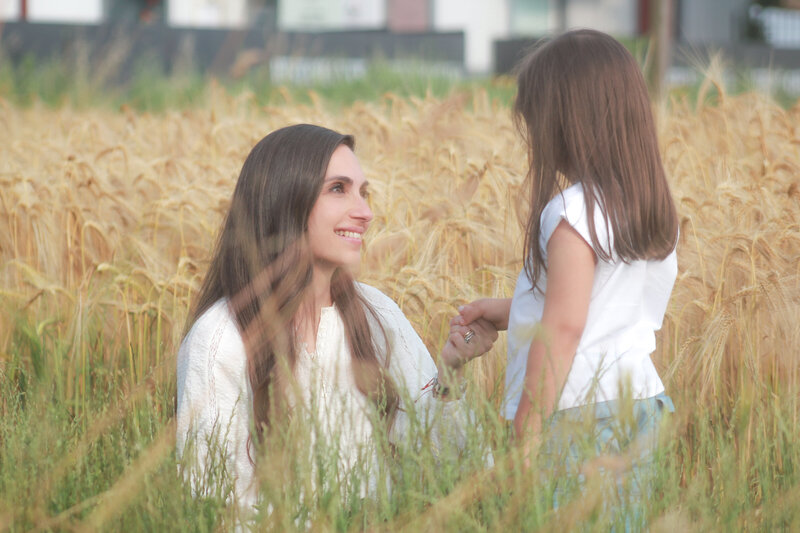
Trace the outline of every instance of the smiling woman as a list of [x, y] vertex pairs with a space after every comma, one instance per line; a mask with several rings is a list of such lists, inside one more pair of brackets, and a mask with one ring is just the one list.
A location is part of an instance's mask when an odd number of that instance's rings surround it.
[[[243, 165], [213, 258], [190, 317], [189, 327], [178, 354], [177, 445], [197, 492], [204, 493], [203, 475], [213, 463], [222, 464], [234, 487], [234, 497], [244, 509], [254, 509], [259, 501], [256, 463], [272, 453], [270, 436], [283, 431], [296, 419], [313, 420], [311, 441], [303, 441], [291, 450], [302, 456], [320, 441], [336, 444], [331, 470], [338, 476], [338, 486], [347, 490], [353, 467], [367, 465], [368, 477], [358, 490], [365, 496], [375, 489], [380, 462], [373, 440], [376, 432], [385, 432], [392, 444], [404, 441], [412, 419], [435, 421], [436, 417], [416, 415], [437, 406], [449, 420], [439, 425], [452, 428], [464, 419], [461, 402], [445, 402], [452, 387], [440, 386], [437, 369], [422, 341], [397, 305], [379, 290], [354, 281], [360, 264], [362, 238], [373, 216], [367, 201], [367, 182], [353, 150], [354, 137], [313, 125], [295, 125], [272, 132], [254, 147]], [[458, 377], [461, 364], [490, 348], [498, 334], [487, 321], [479, 321], [467, 328], [454, 328], [441, 353], [449, 378]], [[310, 472], [311, 485], [322, 482], [319, 475]]]
[[329, 291], [325, 291], [325, 280], [331, 278], [336, 268], [344, 267], [355, 273], [360, 263], [362, 239], [373, 217], [372, 211], [367, 203], [367, 190], [368, 184], [358, 161], [351, 148], [343, 144], [336, 148], [330, 159], [320, 194], [309, 216], [308, 223], [308, 236], [311, 253], [314, 259], [314, 279], [322, 284], [320, 297], [324, 300], [330, 298]]

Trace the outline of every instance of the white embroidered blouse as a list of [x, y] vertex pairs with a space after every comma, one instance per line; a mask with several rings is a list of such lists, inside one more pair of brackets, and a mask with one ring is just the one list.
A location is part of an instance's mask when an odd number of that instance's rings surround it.
[[[184, 460], [184, 450], [192, 450], [195, 472], [202, 471], [211, 459], [209, 444], [216, 441], [224, 457], [226, 471], [232, 475], [237, 500], [241, 506], [251, 508], [257, 503], [258, 493], [255, 481], [255, 468], [248, 455], [248, 440], [252, 414], [252, 394], [247, 375], [245, 349], [233, 315], [225, 300], [219, 300], [200, 316], [182, 342], [177, 360], [177, 452]], [[313, 404], [318, 423], [328, 436], [335, 435], [340, 445], [339, 472], [346, 472], [356, 459], [360, 448], [370, 445], [372, 427], [367, 413], [368, 401], [356, 387], [342, 321], [337, 308], [333, 307], [322, 308], [314, 355], [302, 349], [295, 371], [296, 381], [306, 406]], [[377, 313], [386, 336], [382, 343], [381, 329], [368, 312], [373, 337], [381, 349], [388, 345], [391, 354], [389, 373], [400, 393], [401, 403], [390, 434], [392, 442], [401, 442], [409, 427], [408, 409], [428, 412], [437, 404], [447, 421], [447, 432], [433, 426], [432, 442], [455, 438], [463, 443], [464, 433], [458, 429], [466, 421], [461, 401], [439, 402], [433, 399], [430, 389], [425, 387], [436, 373], [436, 367], [424, 344], [396, 303], [377, 289], [358, 283], [357, 288]], [[410, 399], [415, 405], [404, 405], [402, 398]], [[186, 447], [191, 438], [192, 446]]]

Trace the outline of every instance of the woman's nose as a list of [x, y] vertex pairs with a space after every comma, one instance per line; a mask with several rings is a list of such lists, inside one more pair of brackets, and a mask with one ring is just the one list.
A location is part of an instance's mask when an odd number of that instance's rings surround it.
[[373, 218], [373, 214], [366, 198], [359, 195], [356, 205], [351, 214], [353, 217], [366, 222], [370, 222]]

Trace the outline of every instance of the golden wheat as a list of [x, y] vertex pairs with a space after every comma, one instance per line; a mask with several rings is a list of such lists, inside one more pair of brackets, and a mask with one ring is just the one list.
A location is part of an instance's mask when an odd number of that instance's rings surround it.
[[[525, 169], [525, 153], [504, 106], [491, 102], [485, 93], [405, 100], [389, 95], [377, 103], [361, 103], [340, 111], [329, 110], [318, 97], [308, 106], [291, 102], [258, 109], [251, 94], [233, 98], [212, 86], [206, 108], [158, 115], [90, 110], [18, 109], [4, 103], [0, 128], [0, 263], [4, 298], [19, 307], [43, 306], [42, 327], [75, 330], [82, 313], [102, 307], [115, 334], [132, 344], [148, 322], [140, 319], [156, 314], [169, 340], [176, 341], [187, 305], [201, 277], [239, 169], [250, 147], [268, 131], [294, 122], [314, 122], [357, 135], [357, 153], [373, 186], [374, 222], [370, 231], [362, 278], [383, 288], [399, 302], [435, 354], [456, 304], [481, 295], [509, 294], [520, 265], [521, 235], [518, 206]], [[723, 394], [724, 379], [735, 383], [747, 357], [757, 364], [750, 371], [771, 373], [776, 380], [796, 379], [794, 348], [797, 344], [800, 171], [800, 108], [784, 110], [762, 95], [726, 97], [712, 107], [678, 100], [658, 110], [664, 159], [681, 215], [680, 272], [657, 359], [674, 380], [697, 382], [702, 396]], [[485, 360], [479, 373], [493, 384], [497, 367]], [[158, 358], [174, 351], [174, 344], [162, 348]], [[139, 361], [142, 370], [159, 361]]]
[[[170, 368], [189, 305], [203, 275], [216, 234], [244, 158], [254, 143], [268, 132], [290, 123], [311, 122], [356, 135], [356, 152], [371, 183], [374, 220], [369, 231], [361, 279], [382, 289], [397, 301], [435, 355], [458, 304], [483, 295], [510, 295], [520, 266], [526, 153], [511, 122], [509, 107], [491, 101], [485, 92], [456, 93], [446, 98], [403, 99], [389, 94], [379, 101], [334, 110], [313, 94], [309, 105], [295, 103], [286, 95], [283, 104], [259, 107], [251, 94], [232, 97], [212, 84], [201, 109], [152, 115], [130, 111], [18, 108], [0, 100], [0, 287], [2, 291], [0, 353], [10, 354], [15, 312], [34, 318], [38, 335], [50, 332], [70, 341], [64, 356], [47, 362], [65, 376], [66, 397], [81, 402], [90, 368], [99, 363], [113, 372], [126, 368], [133, 388], [157, 368]], [[665, 377], [669, 393], [690, 412], [693, 403], [711, 406], [727, 419], [735, 400], [745, 395], [751, 404], [770, 402], [770, 396], [798, 391], [800, 327], [800, 105], [785, 110], [762, 94], [722, 95], [714, 105], [705, 104], [704, 88], [696, 102], [681, 97], [656, 107], [664, 161], [681, 217], [678, 278], [654, 359]], [[472, 366], [472, 376], [486, 395], [497, 398], [504, 364], [503, 338], [492, 352]], [[114, 345], [91, 349], [92, 334], [82, 325], [87, 316], [102, 317], [103, 337]], [[794, 416], [788, 421], [797, 435], [800, 411], [795, 401]], [[684, 414], [679, 431], [691, 431], [692, 416]], [[754, 444], [752, 438], [738, 444], [746, 451]]]

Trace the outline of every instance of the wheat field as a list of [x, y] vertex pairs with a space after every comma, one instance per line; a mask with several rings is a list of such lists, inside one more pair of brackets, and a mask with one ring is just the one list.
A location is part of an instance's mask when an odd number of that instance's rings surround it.
[[[403, 98], [393, 95], [341, 108], [312, 93], [309, 105], [298, 103], [286, 92], [283, 102], [263, 107], [248, 92], [233, 96], [211, 83], [197, 109], [150, 114], [129, 109], [18, 107], [0, 99], [0, 413], [0, 530], [107, 530], [160, 529], [219, 530], [225, 506], [195, 508], [174, 474], [174, 363], [188, 307], [202, 279], [217, 230], [243, 160], [260, 137], [283, 125], [307, 121], [356, 135], [356, 153], [371, 184], [374, 220], [367, 235], [361, 278], [396, 299], [433, 354], [437, 354], [457, 305], [480, 296], [510, 296], [521, 262], [525, 150], [510, 118], [509, 102], [493, 101], [483, 90], [457, 91], [444, 98]], [[709, 79], [696, 97], [676, 96], [655, 106], [664, 162], [680, 215], [679, 275], [653, 358], [678, 409], [670, 430], [659, 499], [648, 512], [653, 531], [800, 528], [800, 353], [800, 104], [785, 109], [760, 92], [729, 96]], [[312, 529], [449, 529], [558, 528], [592, 521], [592, 502], [569, 508], [572, 515], [544, 510], [531, 518], [518, 500], [491, 484], [475, 497], [454, 479], [452, 492], [419, 504], [419, 518], [407, 523], [405, 509], [394, 509], [376, 525], [368, 513], [349, 522], [317, 521]], [[468, 371], [479, 393], [495, 406], [501, 395], [506, 342], [502, 335], [494, 349]], [[482, 499], [493, 498], [514, 512], [497, 516]]]

